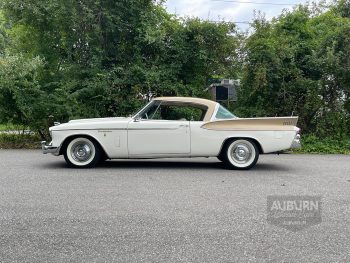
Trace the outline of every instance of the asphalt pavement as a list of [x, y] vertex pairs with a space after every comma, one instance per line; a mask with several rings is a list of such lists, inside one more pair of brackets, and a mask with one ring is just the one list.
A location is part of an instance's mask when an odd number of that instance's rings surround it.
[[[173, 159], [128, 161], [124, 160], [109, 161], [94, 169], [68, 169], [62, 157], [42, 155], [40, 151], [26, 150], [0, 150], [0, 262], [202, 262], [297, 262], [350, 262], [350, 156], [336, 155], [263, 155], [254, 169], [247, 171], [237, 171], [225, 170], [220, 162], [215, 158]], [[277, 225], [270, 224], [267, 220], [267, 197], [276, 195], [317, 196], [322, 197], [322, 222], [295, 232]]]

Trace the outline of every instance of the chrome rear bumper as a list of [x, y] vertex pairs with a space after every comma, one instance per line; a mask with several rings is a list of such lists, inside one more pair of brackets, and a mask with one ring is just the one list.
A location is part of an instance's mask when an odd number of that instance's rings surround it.
[[296, 134], [296, 135], [291, 145], [291, 149], [296, 148], [301, 148], [301, 142], [300, 138], [301, 138], [300, 134]]
[[41, 144], [42, 150], [44, 155], [45, 154], [50, 153], [57, 156], [58, 154], [59, 156], [60, 148], [61, 147], [56, 147], [52, 146], [52, 143], [46, 144], [46, 141], [42, 141]]

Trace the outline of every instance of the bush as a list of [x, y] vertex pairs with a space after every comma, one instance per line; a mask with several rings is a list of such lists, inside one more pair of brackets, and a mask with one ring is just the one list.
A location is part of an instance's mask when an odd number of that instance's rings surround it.
[[314, 135], [303, 135], [302, 138], [302, 148], [293, 150], [293, 152], [298, 153], [312, 153], [333, 154], [350, 154], [350, 138], [338, 138], [340, 139], [332, 138], [319, 138]]
[[26, 134], [12, 134], [2, 133], [4, 134], [0, 134], [0, 149], [39, 149], [40, 147], [40, 138], [38, 135]]

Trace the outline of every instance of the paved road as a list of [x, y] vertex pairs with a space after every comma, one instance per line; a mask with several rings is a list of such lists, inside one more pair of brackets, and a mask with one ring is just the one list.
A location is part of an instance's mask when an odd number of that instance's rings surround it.
[[[67, 169], [62, 157], [44, 156], [38, 151], [0, 150], [0, 262], [211, 262], [350, 262], [350, 156], [330, 155], [323, 156], [311, 155], [263, 155], [255, 169], [248, 171], [225, 171], [216, 159], [197, 159], [145, 161], [119, 161], [107, 162], [103, 167], [87, 170]], [[293, 232], [267, 223], [266, 200], [268, 195], [322, 195], [322, 223], [297, 232]]]

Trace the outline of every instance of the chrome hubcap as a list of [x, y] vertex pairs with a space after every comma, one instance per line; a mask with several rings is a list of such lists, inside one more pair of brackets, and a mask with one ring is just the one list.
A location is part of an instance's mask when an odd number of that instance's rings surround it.
[[232, 148], [231, 155], [232, 159], [237, 162], [240, 163], [244, 163], [248, 162], [251, 158], [252, 154], [252, 151], [249, 145], [241, 143], [236, 145]]
[[71, 151], [71, 155], [74, 160], [78, 162], [85, 162], [90, 159], [93, 154], [93, 150], [92, 145], [86, 142], [77, 142], [72, 146]]

